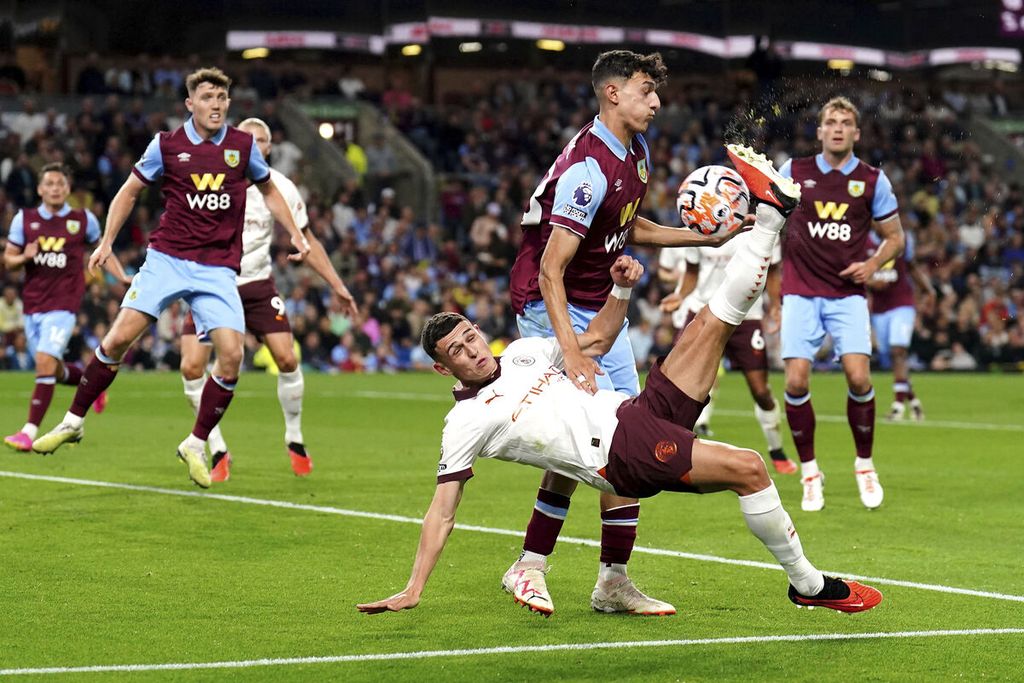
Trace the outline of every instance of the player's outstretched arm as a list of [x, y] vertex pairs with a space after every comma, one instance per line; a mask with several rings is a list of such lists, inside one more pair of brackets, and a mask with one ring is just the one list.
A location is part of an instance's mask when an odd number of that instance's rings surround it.
[[297, 252], [288, 256], [289, 260], [300, 261], [306, 258], [310, 251], [310, 245], [308, 241], [296, 225], [292, 214], [285, 199], [269, 176], [266, 181], [256, 185], [263, 197], [267, 207], [276, 221], [285, 227]]
[[323, 245], [307, 225], [302, 230], [310, 245], [310, 251], [307, 259], [309, 264], [326, 282], [341, 302], [344, 312], [352, 318], [358, 316], [358, 307], [353, 297], [335, 270]]
[[112, 253], [112, 246], [117, 236], [131, 213], [140, 194], [147, 185], [134, 174], [130, 174], [111, 202], [107, 214], [104, 232], [99, 243], [89, 259], [87, 270], [93, 271], [106, 264]]
[[465, 480], [442, 483], [438, 484], [431, 504], [424, 518], [418, 549], [410, 578], [404, 590], [392, 596], [375, 602], [359, 604], [355, 607], [361, 612], [371, 614], [415, 608], [418, 604], [425, 584], [437, 561], [455, 524], [455, 515], [462, 496]]
[[882, 242], [871, 257], [865, 260], [852, 263], [839, 273], [840, 276], [851, 280], [858, 284], [865, 284], [884, 264], [902, 254], [905, 247], [905, 236], [899, 216], [895, 215], [882, 223], [874, 222], [873, 227], [876, 233], [882, 238]]
[[631, 288], [640, 281], [644, 271], [643, 265], [637, 260], [629, 256], [624, 255], [619, 257], [611, 267], [610, 272], [615, 286], [602, 308], [590, 322], [587, 329], [577, 337], [581, 351], [589, 357], [603, 355], [610, 350], [621, 329], [626, 316]]
[[717, 247], [750, 228], [754, 222], [754, 215], [747, 215], [739, 229], [723, 235], [705, 236], [688, 229], [666, 227], [642, 217], [637, 217], [630, 232], [629, 243], [639, 246], [656, 247]]
[[596, 374], [604, 374], [594, 360], [585, 356], [580, 349], [568, 312], [568, 300], [563, 279], [566, 268], [576, 253], [581, 240], [578, 235], [560, 227], [553, 227], [541, 259], [539, 277], [539, 285], [550, 323], [563, 354], [565, 374], [576, 387], [592, 394], [597, 392]]

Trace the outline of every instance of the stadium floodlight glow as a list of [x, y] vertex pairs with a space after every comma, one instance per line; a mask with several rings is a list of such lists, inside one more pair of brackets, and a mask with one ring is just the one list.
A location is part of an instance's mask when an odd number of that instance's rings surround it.
[[462, 53], [473, 53], [481, 51], [483, 48], [482, 43], [478, 42], [464, 42], [459, 44], [459, 51]]
[[422, 51], [422, 46], [418, 44], [407, 44], [401, 48], [401, 55], [409, 57], [420, 55]]
[[539, 49], [547, 51], [564, 51], [565, 47], [565, 43], [561, 40], [553, 39], [537, 39], [536, 45]]
[[331, 140], [334, 135], [334, 125], [329, 122], [324, 122], [319, 125], [318, 130], [319, 134], [323, 139], [327, 140]]
[[887, 82], [892, 80], [892, 76], [891, 72], [886, 71], [877, 69], [870, 69], [867, 74], [870, 79], [881, 82]]
[[247, 60], [252, 59], [261, 59], [269, 56], [270, 50], [265, 47], [257, 47], [253, 48], [249, 48], [242, 51], [242, 58]]

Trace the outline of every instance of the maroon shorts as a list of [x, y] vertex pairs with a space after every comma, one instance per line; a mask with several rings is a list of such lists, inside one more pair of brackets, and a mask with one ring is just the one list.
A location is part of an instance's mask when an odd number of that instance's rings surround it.
[[692, 429], [706, 403], [692, 399], [670, 381], [662, 372], [660, 358], [650, 371], [645, 387], [638, 396], [622, 403], [617, 411], [618, 424], [609, 449], [609, 461], [604, 474], [619, 495], [637, 498], [651, 497], [661, 491], [700, 492], [688, 482], [688, 475], [692, 467], [692, 449], [695, 436]]
[[[292, 332], [286, 315], [284, 303], [277, 291], [272, 278], [244, 284], [238, 288], [243, 305], [246, 328], [260, 339], [271, 333], [284, 332]], [[183, 335], [195, 335], [197, 331], [191, 313], [188, 313], [183, 328]]]
[[[768, 371], [768, 362], [761, 322], [757, 320], [744, 320], [734, 331], [727, 343], [724, 352], [724, 356], [728, 361], [731, 369], [743, 371]], [[687, 326], [696, 316], [696, 313], [690, 312], [687, 316], [684, 326], [677, 333], [675, 340], [676, 344]]]

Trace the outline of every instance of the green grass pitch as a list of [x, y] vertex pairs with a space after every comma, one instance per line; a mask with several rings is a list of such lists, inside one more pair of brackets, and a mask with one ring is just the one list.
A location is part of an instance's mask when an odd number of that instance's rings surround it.
[[[547, 578], [557, 610], [549, 620], [517, 608], [499, 588], [500, 577], [520, 549], [521, 536], [457, 528], [417, 609], [399, 614], [360, 615], [353, 605], [390, 595], [405, 586], [420, 527], [398, 520], [256, 504], [263, 501], [419, 518], [431, 500], [442, 419], [451, 403], [446, 379], [428, 375], [306, 377], [304, 432], [316, 466], [309, 479], [296, 479], [288, 467], [274, 377], [244, 374], [223, 428], [235, 458], [232, 480], [209, 491], [249, 501], [13, 477], [11, 472], [198, 493], [173, 452], [192, 424], [177, 375], [125, 373], [112, 388], [107, 413], [88, 417], [84, 442], [47, 457], [0, 450], [0, 669], [290, 660], [270, 666], [44, 674], [27, 678], [85, 680], [533, 680], [684, 681], [1023, 680], [1024, 632], [764, 642], [757, 637], [1024, 628], [1024, 523], [1020, 504], [1024, 479], [1024, 391], [1019, 376], [917, 376], [914, 381], [929, 418], [925, 424], [878, 425], [875, 458], [887, 495], [882, 509], [867, 512], [857, 497], [842, 377], [814, 375], [819, 461], [828, 477], [824, 512], [802, 513], [798, 478], [774, 476], [812, 563], [836, 572], [999, 594], [972, 595], [891, 583], [877, 584], [886, 600], [872, 612], [849, 616], [826, 610], [797, 610], [787, 601], [785, 575], [776, 570], [645, 552], [634, 553], [630, 572], [642, 589], [677, 606], [675, 617], [646, 619], [595, 614], [588, 605], [597, 567], [597, 549], [580, 543], [559, 543]], [[638, 546], [731, 559], [773, 561], [748, 532], [731, 492], [704, 497], [664, 494], [643, 503]], [[530, 514], [541, 472], [507, 463], [483, 461], [476, 466], [459, 514], [459, 523], [522, 532]], [[765, 450], [741, 377], [725, 376], [713, 425], [717, 439]], [[6, 435], [23, 424], [32, 380], [28, 374], [0, 373], [0, 413]], [[581, 486], [562, 534], [587, 539], [599, 538], [597, 494]], [[448, 655], [446, 651], [504, 647], [684, 640], [655, 646]], [[296, 658], [437, 651], [442, 656], [296, 663]], [[71, 400], [71, 390], [59, 387], [44, 429], [57, 422]], [[876, 377], [881, 415], [891, 398], [889, 376]], [[749, 641], [685, 642], [749, 637]], [[777, 397], [782, 378], [772, 377]]]

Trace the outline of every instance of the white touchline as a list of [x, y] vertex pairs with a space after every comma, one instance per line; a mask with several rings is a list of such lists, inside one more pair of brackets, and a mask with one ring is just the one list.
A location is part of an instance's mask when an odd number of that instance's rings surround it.
[[[180, 490], [129, 484], [6, 471], [0, 471], [0, 477], [134, 491], [184, 497], [203, 498], [229, 502], [311, 512], [411, 524], [422, 525], [422, 519], [412, 517], [274, 500], [186, 490]], [[1024, 602], [1024, 596], [1000, 593], [879, 577], [866, 576], [830, 570], [821, 570], [828, 574], [861, 581], [947, 593], [1018, 602]], [[780, 565], [766, 562], [736, 559], [664, 549], [636, 546], [632, 552], [740, 566], [781, 571]], [[463, 530], [504, 536], [521, 537], [523, 531], [456, 523], [455, 528]], [[600, 548], [599, 541], [579, 537], [559, 536], [559, 542]]]
[[0, 669], [0, 676], [83, 673], [132, 672], [263, 667], [433, 658], [614, 649], [727, 645], [740, 644], [761, 644], [787, 642], [827, 641], [996, 635], [1024, 635], [1024, 628], [999, 628], [995, 629], [971, 629], [891, 632], [807, 634], [664, 640], [550, 644], [546, 645], [509, 646], [484, 648], [416, 651], [285, 658], [268, 658], [230, 661], [78, 666]]

